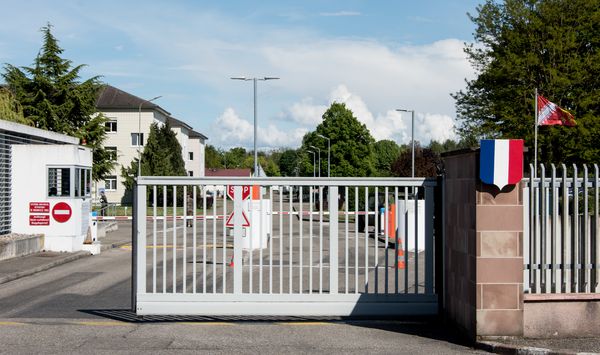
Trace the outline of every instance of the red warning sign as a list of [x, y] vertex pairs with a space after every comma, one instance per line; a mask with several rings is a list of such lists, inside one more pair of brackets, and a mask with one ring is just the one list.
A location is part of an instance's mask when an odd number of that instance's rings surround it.
[[[234, 227], [234, 212], [232, 212], [228, 217], [226, 222], [226, 226], [230, 227]], [[249, 227], [250, 225], [250, 223], [245, 213], [245, 211], [242, 211], [243, 221], [242, 226], [245, 227]]]
[[50, 213], [50, 203], [48, 202], [30, 202], [29, 205], [29, 212], [32, 213]]
[[29, 218], [29, 225], [32, 226], [48, 226], [50, 223], [50, 216], [48, 215], [30, 215]]
[[71, 217], [72, 213], [72, 209], [71, 208], [67, 203], [63, 202], [58, 202], [60, 203], [55, 204], [52, 210], [52, 216], [55, 221], [59, 223], [63, 223], [68, 221]]
[[[243, 200], [247, 199], [250, 195], [251, 191], [251, 186], [249, 185], [243, 185], [242, 188], [242, 200]], [[227, 188], [227, 194], [230, 199], [234, 200], [235, 195], [234, 190], [235, 186], [233, 185], [228, 185]]]

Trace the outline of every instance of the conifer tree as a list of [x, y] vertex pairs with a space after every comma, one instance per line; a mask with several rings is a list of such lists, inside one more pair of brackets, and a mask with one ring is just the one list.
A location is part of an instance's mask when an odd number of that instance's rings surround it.
[[110, 154], [104, 150], [102, 145], [106, 135], [104, 126], [105, 118], [97, 112], [95, 105], [96, 99], [102, 84], [97, 76], [88, 79], [80, 82], [79, 75], [84, 65], [73, 66], [71, 61], [61, 57], [63, 51], [51, 31], [53, 27], [49, 24], [41, 29], [45, 40], [31, 67], [18, 67], [10, 64], [6, 64], [2, 75], [7, 84], [8, 88], [22, 107], [24, 117], [33, 123], [35, 127], [69, 135], [79, 138], [82, 143], [93, 149], [93, 180], [100, 180], [110, 172], [114, 164]]

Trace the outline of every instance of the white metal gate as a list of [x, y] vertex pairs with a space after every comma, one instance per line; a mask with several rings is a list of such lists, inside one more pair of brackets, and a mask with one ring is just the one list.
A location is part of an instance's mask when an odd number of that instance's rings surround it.
[[[438, 297], [434, 283], [434, 195], [437, 184], [435, 179], [331, 178], [326, 180], [310, 178], [236, 178], [140, 177], [135, 189], [134, 206], [134, 261], [133, 304], [138, 315], [243, 315], [340, 316], [437, 314], [438, 310]], [[243, 201], [243, 186], [252, 186], [251, 201]], [[223, 190], [233, 185], [234, 199], [229, 199]], [[250, 227], [244, 227], [245, 221], [243, 214], [249, 215]]]

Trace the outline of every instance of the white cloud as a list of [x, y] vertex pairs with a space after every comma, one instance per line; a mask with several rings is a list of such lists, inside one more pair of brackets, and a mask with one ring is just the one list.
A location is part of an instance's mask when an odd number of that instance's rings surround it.
[[[216, 145], [229, 148], [239, 146], [249, 147], [253, 146], [253, 139], [254, 135], [253, 124], [249, 121], [242, 118], [237, 114], [233, 108], [227, 108], [215, 121], [212, 126], [211, 135], [212, 139]], [[265, 149], [281, 147], [294, 147], [300, 145], [302, 138], [308, 131], [306, 128], [296, 128], [288, 130], [283, 130], [272, 124], [268, 124], [266, 128], [259, 126], [257, 134], [258, 138], [257, 145], [259, 149]]]
[[325, 12], [319, 13], [319, 16], [330, 17], [335, 17], [354, 16], [359, 16], [362, 14], [361, 13], [356, 11], [352, 11], [342, 10], [343, 11], [331, 12]]
[[[373, 114], [361, 96], [351, 92], [345, 85], [339, 85], [330, 92], [328, 101], [329, 105], [334, 102], [344, 103], [353, 113], [358, 120], [366, 125], [376, 140], [391, 139], [401, 143], [409, 143], [411, 138], [411, 117], [409, 113], [402, 114], [394, 109], [390, 109], [380, 113]], [[455, 139], [454, 122], [453, 118], [448, 115], [436, 113], [421, 113], [417, 112], [415, 116], [415, 139], [426, 145], [432, 140], [443, 141], [447, 139]], [[314, 104], [312, 98], [307, 98], [298, 103], [294, 103], [286, 113], [292, 120], [312, 130], [321, 122], [322, 116], [328, 106], [324, 105]]]

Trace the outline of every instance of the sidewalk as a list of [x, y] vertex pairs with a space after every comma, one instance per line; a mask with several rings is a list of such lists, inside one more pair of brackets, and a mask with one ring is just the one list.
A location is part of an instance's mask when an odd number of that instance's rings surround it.
[[[73, 253], [45, 251], [24, 256], [11, 259], [0, 261], [0, 284], [1, 284], [34, 274], [84, 257], [91, 256], [88, 252], [82, 251]], [[103, 251], [118, 247], [131, 242], [131, 221], [126, 222], [118, 222], [119, 229], [107, 233], [105, 237], [100, 239]]]
[[489, 340], [481, 340], [476, 342], [476, 348], [490, 352], [502, 354], [536, 355], [547, 354], [563, 354], [567, 355], [580, 354], [596, 354], [600, 353], [600, 339], [596, 338], [563, 338], [541, 339], [533, 339], [517, 337]]

